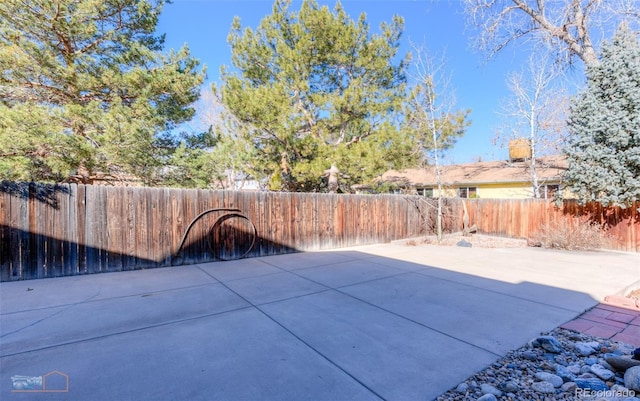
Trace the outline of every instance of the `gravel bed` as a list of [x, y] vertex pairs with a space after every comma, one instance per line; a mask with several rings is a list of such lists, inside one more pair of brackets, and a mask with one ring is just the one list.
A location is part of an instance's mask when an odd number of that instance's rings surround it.
[[532, 401], [579, 400], [640, 401], [640, 348], [636, 349], [630, 345], [558, 328], [533, 339], [525, 346], [509, 353], [486, 369], [474, 375], [437, 398], [437, 401], [477, 400], [482, 401]]

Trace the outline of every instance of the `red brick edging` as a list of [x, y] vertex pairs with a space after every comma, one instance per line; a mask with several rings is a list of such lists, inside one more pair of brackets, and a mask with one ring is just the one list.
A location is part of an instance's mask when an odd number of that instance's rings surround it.
[[607, 296], [604, 302], [585, 312], [575, 319], [560, 326], [562, 328], [571, 330], [603, 338], [626, 343], [635, 346], [640, 347], [640, 309], [632, 299], [614, 296]]

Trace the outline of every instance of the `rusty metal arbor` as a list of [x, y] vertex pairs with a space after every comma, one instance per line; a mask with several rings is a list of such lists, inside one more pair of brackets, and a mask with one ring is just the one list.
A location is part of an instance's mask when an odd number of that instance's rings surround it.
[[[241, 209], [229, 208], [215, 208], [206, 210], [195, 217], [187, 227], [178, 247], [171, 259], [171, 265], [177, 265], [182, 264], [182, 251], [187, 238], [192, 228], [200, 219], [209, 214], [217, 212], [224, 212], [222, 215], [218, 216], [208, 230], [208, 244], [211, 255], [216, 259], [225, 261], [230, 260], [241, 259], [247, 256], [254, 246], [257, 238], [257, 230], [250, 218], [241, 213]], [[229, 236], [225, 236], [225, 231], [230, 231], [225, 229], [225, 223], [232, 219], [238, 219], [245, 222], [249, 227], [250, 242], [239, 256], [227, 256], [224, 252], [225, 244], [229, 244]], [[233, 237], [230, 242], [233, 244]]]

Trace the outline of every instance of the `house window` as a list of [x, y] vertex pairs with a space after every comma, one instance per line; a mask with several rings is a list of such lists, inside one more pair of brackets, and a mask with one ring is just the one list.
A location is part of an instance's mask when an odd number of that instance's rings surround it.
[[555, 197], [559, 190], [559, 185], [544, 185], [542, 189], [543, 189], [543, 193], [541, 194], [544, 198], [545, 199], [551, 199]]
[[420, 196], [428, 198], [433, 198], [434, 194], [434, 189], [432, 188], [418, 188], [417, 190], [417, 194]]
[[477, 188], [475, 187], [460, 187], [458, 190], [458, 196], [461, 198], [477, 198]]

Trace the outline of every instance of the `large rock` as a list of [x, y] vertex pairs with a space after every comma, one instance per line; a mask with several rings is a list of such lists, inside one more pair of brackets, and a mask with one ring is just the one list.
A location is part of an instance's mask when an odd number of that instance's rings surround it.
[[517, 393], [520, 389], [517, 383], [513, 381], [509, 381], [507, 382], [502, 384], [501, 386], [502, 390], [503, 390], [508, 393]]
[[555, 393], [555, 388], [550, 382], [544, 381], [540, 381], [542, 382], [534, 382], [531, 386], [531, 388], [535, 391], [540, 393], [547, 394]]
[[540, 336], [533, 341], [534, 347], [536, 344], [545, 350], [552, 353], [561, 353], [563, 350], [562, 345], [555, 337], [551, 336]]
[[497, 399], [495, 395], [491, 394], [486, 394], [477, 399], [477, 401], [497, 401]]
[[484, 383], [480, 385], [480, 389], [483, 394], [492, 394], [496, 396], [497, 397], [501, 397], [502, 395], [502, 391], [491, 385]]
[[612, 379], [615, 375], [613, 372], [605, 368], [599, 364], [595, 364], [590, 367], [590, 371], [603, 380], [607, 381], [608, 380]]
[[625, 373], [624, 377], [624, 381], [625, 387], [636, 392], [640, 392], [640, 366], [635, 366], [628, 369]]
[[535, 375], [536, 379], [543, 381], [548, 382], [552, 384], [554, 388], [558, 388], [562, 385], [564, 381], [563, 380], [560, 376], [550, 373], [544, 372], [537, 372]]
[[640, 360], [636, 360], [631, 358], [631, 356], [623, 356], [610, 354], [605, 356], [606, 362], [610, 364], [616, 371], [624, 372], [628, 369], [634, 366], [640, 366]]
[[581, 342], [579, 342], [574, 344], [575, 349], [580, 355], [587, 356], [594, 354], [596, 351], [592, 345], [592, 344]]
[[[575, 374], [567, 367], [560, 365], [556, 365], [556, 374], [563, 379], [563, 381], [567, 382], [571, 382], [572, 381], [576, 378], [576, 374]], [[577, 372], [579, 373], [579, 365], [577, 368]]]
[[605, 391], [609, 389], [605, 382], [599, 379], [595, 378], [576, 378], [574, 381], [578, 388], [585, 389], [593, 390], [594, 391], [605, 390]]
[[456, 387], [456, 392], [460, 393], [461, 394], [466, 394], [469, 388], [469, 387], [465, 382], [461, 383]]

